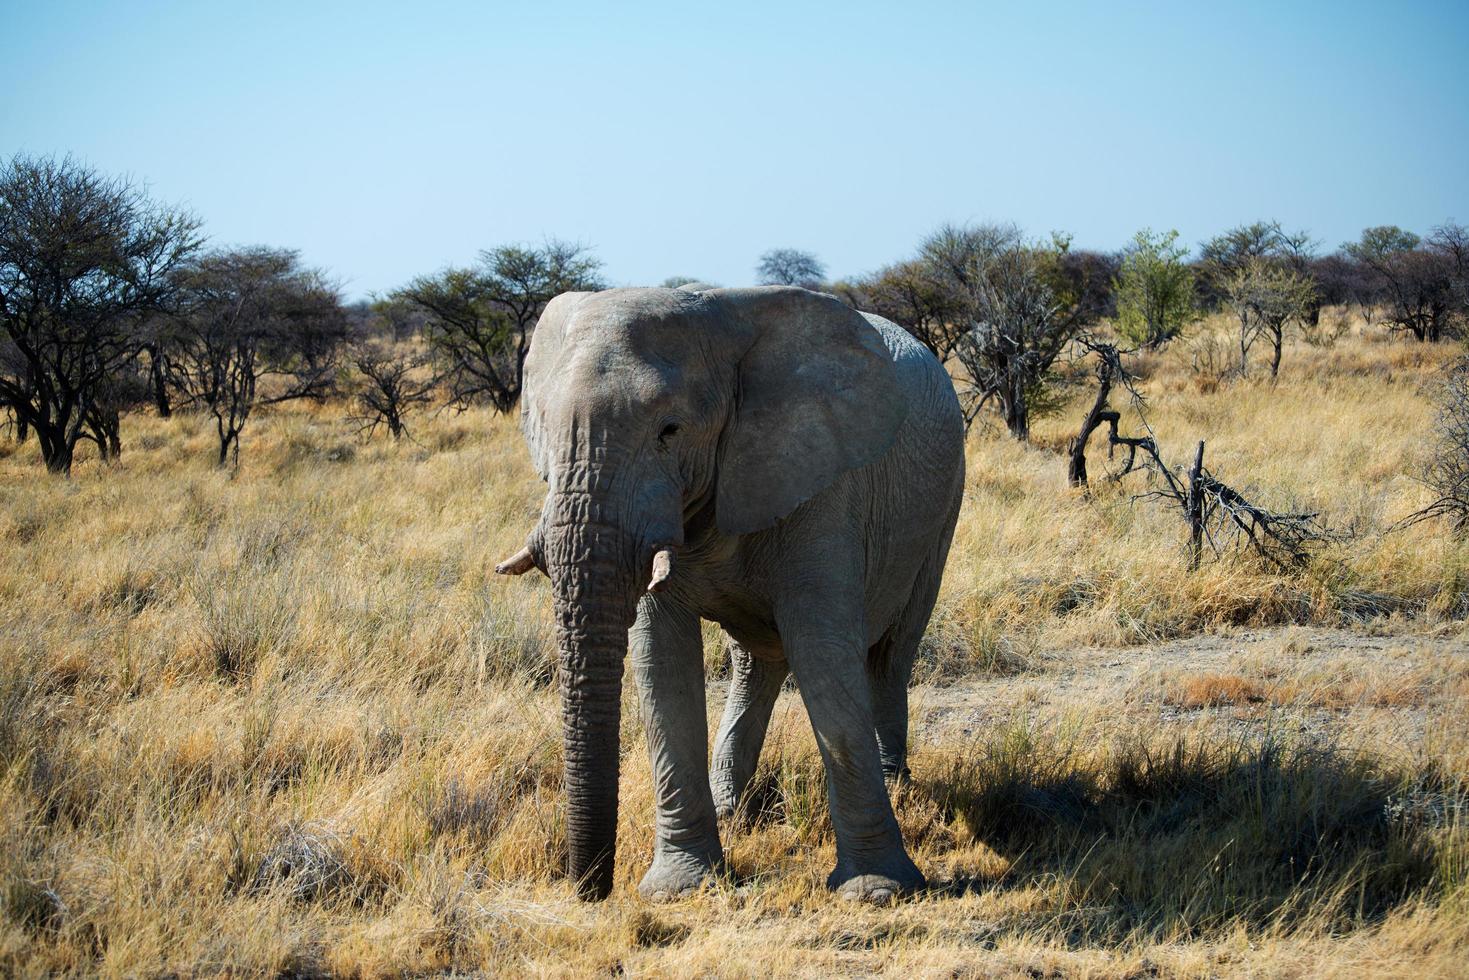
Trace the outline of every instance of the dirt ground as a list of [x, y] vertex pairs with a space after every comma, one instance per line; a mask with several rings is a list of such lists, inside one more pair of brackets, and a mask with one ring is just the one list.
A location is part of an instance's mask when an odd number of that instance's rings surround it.
[[[1133, 648], [1086, 648], [1039, 652], [1034, 668], [1015, 676], [965, 680], [951, 685], [919, 685], [910, 694], [916, 741], [944, 741], [967, 735], [1021, 705], [1032, 705], [1039, 714], [1105, 707], [1140, 720], [1176, 721], [1200, 711], [1216, 723], [1257, 725], [1287, 721], [1304, 732], [1322, 733], [1350, 713], [1356, 728], [1371, 720], [1374, 733], [1410, 741], [1421, 739], [1432, 708], [1463, 693], [1457, 682], [1469, 666], [1469, 630], [1461, 626], [1434, 632], [1377, 634], [1325, 628], [1245, 629], [1222, 635], [1204, 635]], [[1244, 680], [1243, 696], [1232, 697], [1227, 689], [1200, 697], [1180, 688], [1199, 678]]]
[[[1368, 630], [1315, 627], [1243, 629], [1132, 647], [1024, 648], [1023, 667], [1008, 675], [916, 683], [910, 691], [910, 743], [916, 753], [926, 745], [954, 746], [1014, 719], [1018, 710], [1057, 724], [1104, 723], [1106, 727], [1173, 725], [1246, 734], [1270, 727], [1278, 734], [1377, 752], [1411, 753], [1442, 732], [1443, 725], [1469, 716], [1469, 627], [1462, 623], [1415, 629], [1396, 623]], [[797, 692], [783, 692], [772, 721], [772, 732], [799, 730], [806, 720]], [[710, 684], [710, 715], [717, 718], [727, 687]]]

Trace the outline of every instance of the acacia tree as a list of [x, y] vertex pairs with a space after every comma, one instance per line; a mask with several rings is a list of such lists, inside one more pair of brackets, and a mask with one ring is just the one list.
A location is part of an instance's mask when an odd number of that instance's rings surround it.
[[1330, 305], [1341, 306], [1358, 305], [1370, 324], [1376, 300], [1371, 284], [1361, 264], [1344, 252], [1339, 251], [1332, 254], [1312, 258], [1308, 264], [1307, 273], [1315, 288], [1317, 307]]
[[583, 246], [552, 240], [537, 248], [509, 244], [481, 252], [478, 266], [447, 269], [435, 275], [417, 277], [390, 297], [413, 306], [425, 313], [424, 332], [438, 362], [451, 404], [461, 409], [485, 401], [501, 412], [509, 412], [518, 401], [522, 388], [524, 362], [534, 324], [551, 298], [565, 291], [603, 289], [598, 273], [601, 264]]
[[140, 409], [150, 402], [150, 383], [143, 366], [136, 359], [126, 363], [104, 379], [87, 411], [79, 438], [91, 441], [97, 446], [99, 457], [105, 461], [114, 460], [121, 456], [120, 426], [122, 413]]
[[172, 414], [172, 398], [169, 383], [170, 368], [169, 364], [172, 353], [174, 318], [167, 315], [160, 315], [149, 319], [143, 324], [137, 344], [137, 353], [147, 363], [147, 386], [149, 399], [160, 418], [169, 418]]
[[1179, 334], [1196, 319], [1193, 272], [1181, 261], [1188, 252], [1177, 244], [1178, 233], [1174, 231], [1156, 235], [1149, 229], [1143, 229], [1135, 235], [1132, 243], [1124, 251], [1115, 282], [1118, 333], [1136, 347], [1158, 348]]
[[1421, 342], [1436, 342], [1453, 335], [1469, 309], [1462, 287], [1456, 288], [1456, 275], [1462, 278], [1464, 267], [1463, 251], [1464, 229], [1450, 222], [1436, 230], [1426, 242], [1415, 234], [1395, 226], [1379, 226], [1365, 229], [1357, 242], [1344, 244], [1343, 250], [1365, 267], [1386, 307], [1385, 321], [1393, 331], [1405, 331]]
[[1200, 247], [1200, 265], [1206, 269], [1226, 275], [1243, 265], [1251, 258], [1260, 258], [1275, 254], [1281, 232], [1281, 225], [1275, 221], [1258, 221], [1237, 226], [1204, 242]]
[[397, 344], [401, 344], [423, 334], [428, 317], [425, 311], [418, 305], [393, 296], [385, 297], [374, 296], [367, 308], [366, 326], [369, 332]]
[[1233, 272], [1223, 283], [1225, 304], [1236, 317], [1239, 328], [1239, 372], [1242, 377], [1247, 374], [1249, 351], [1257, 339], [1265, 338], [1271, 346], [1270, 376], [1277, 378], [1286, 330], [1293, 324], [1303, 326], [1308, 325], [1316, 293], [1310, 279], [1286, 265], [1261, 257], [1254, 257]]
[[1469, 315], [1469, 229], [1454, 222], [1447, 222], [1432, 230], [1427, 240], [1427, 245], [1438, 258], [1446, 277], [1449, 297], [1450, 315], [1462, 335], [1465, 317]]
[[756, 269], [757, 282], [764, 285], [789, 285], [812, 289], [820, 288], [826, 273], [824, 266], [813, 253], [791, 248], [775, 248], [767, 251], [760, 256]]
[[1279, 221], [1270, 220], [1241, 225], [1201, 243], [1198, 266], [1201, 273], [1196, 286], [1203, 295], [1205, 305], [1210, 309], [1224, 304], [1231, 279], [1250, 263], [1260, 260], [1271, 260], [1287, 265], [1300, 275], [1307, 275], [1318, 245], [1306, 231], [1287, 232]]
[[[155, 204], [138, 188], [121, 179], [107, 178], [74, 160], [17, 156], [0, 167], [0, 400], [15, 418], [20, 436], [34, 431], [46, 466], [52, 473], [69, 474], [78, 440], [88, 437], [89, 422], [111, 420], [115, 407], [101, 404], [137, 355], [139, 323], [167, 305], [174, 291], [173, 273], [201, 246], [197, 221], [187, 214]], [[116, 446], [115, 430], [100, 441]]]
[[318, 270], [302, 267], [295, 251], [258, 247], [209, 254], [179, 275], [182, 298], [175, 357], [171, 361], [171, 382], [189, 406], [207, 410], [215, 421], [219, 441], [218, 464], [224, 467], [232, 457], [238, 466], [239, 436], [255, 407], [300, 399], [321, 399], [332, 391], [340, 347], [346, 336], [346, 319], [337, 291]]
[[947, 294], [960, 329], [952, 351], [966, 375], [959, 382], [966, 426], [993, 402], [1012, 437], [1028, 440], [1030, 419], [1037, 399], [1045, 391], [1052, 367], [1062, 350], [1096, 314], [1093, 291], [1077, 289], [1064, 261], [1069, 249], [1069, 237], [1054, 234], [1048, 242], [1027, 242], [1015, 225], [987, 224], [975, 226], [943, 226], [921, 243], [919, 260]]

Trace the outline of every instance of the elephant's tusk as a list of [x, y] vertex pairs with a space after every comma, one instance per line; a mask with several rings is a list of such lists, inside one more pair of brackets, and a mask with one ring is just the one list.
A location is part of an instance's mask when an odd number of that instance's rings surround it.
[[496, 574], [509, 575], [522, 575], [535, 567], [535, 561], [528, 548], [523, 548], [518, 552], [495, 567]]
[[651, 577], [646, 590], [652, 592], [659, 592], [664, 590], [673, 571], [674, 561], [674, 554], [672, 547], [662, 547], [653, 556]]

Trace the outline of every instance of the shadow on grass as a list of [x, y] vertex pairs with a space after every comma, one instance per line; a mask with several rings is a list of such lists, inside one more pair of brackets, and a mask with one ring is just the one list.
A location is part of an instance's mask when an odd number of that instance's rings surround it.
[[[1013, 927], [1074, 943], [1194, 937], [1232, 927], [1345, 930], [1377, 919], [1406, 901], [1464, 893], [1469, 884], [1469, 787], [1462, 776], [1281, 739], [1269, 733], [1222, 741], [1194, 735], [1165, 740], [1137, 738], [1100, 744], [1046, 734], [1019, 722], [966, 751], [930, 750], [914, 763], [915, 780], [896, 795], [911, 852], [930, 873], [934, 897], [997, 891], [1029, 894]], [[787, 822], [810, 844], [831, 840], [820, 761], [813, 758], [775, 761], [758, 772], [744, 803], [744, 826]], [[980, 843], [1004, 859], [1005, 871], [964, 867], [959, 853]]]
[[1039, 738], [1026, 726], [1015, 726], [966, 756], [945, 756], [915, 790], [930, 801], [961, 843], [983, 843], [1008, 860], [1009, 868], [998, 878], [957, 874], [938, 890], [960, 895], [969, 890], [1040, 888], [1043, 911], [1077, 941], [1117, 940], [1127, 936], [1194, 936], [1232, 925], [1344, 929], [1376, 918], [1413, 897], [1460, 890], [1465, 886], [1465, 785], [1431, 769], [1409, 771], [1335, 749], [1288, 743], [1270, 735], [1225, 741], [1178, 738], [1164, 743], [1136, 739], [1085, 749]]

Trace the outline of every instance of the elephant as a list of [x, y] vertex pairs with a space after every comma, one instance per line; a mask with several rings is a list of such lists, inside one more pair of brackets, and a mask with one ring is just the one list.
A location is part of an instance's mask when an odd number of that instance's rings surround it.
[[[926, 885], [901, 839], [886, 782], [907, 777], [907, 690], [920, 640], [931, 615], [958, 513], [964, 479], [963, 424], [952, 382], [934, 356], [893, 323], [852, 309], [831, 296], [794, 287], [626, 289], [560, 294], [544, 308], [525, 358], [521, 424], [532, 462], [549, 491], [524, 548], [495, 569], [504, 575], [539, 570], [551, 579], [563, 734], [569, 872], [582, 899], [602, 900], [612, 888], [617, 820], [621, 683], [629, 650], [651, 762], [656, 810], [655, 858], [638, 888], [657, 900], [687, 894], [726, 870], [718, 823], [735, 811], [755, 769], [775, 701], [789, 672], [794, 674], [825, 767], [837, 858], [826, 885], [846, 898], [883, 902]], [[731, 639], [732, 680], [710, 761], [700, 619], [717, 622]]]

